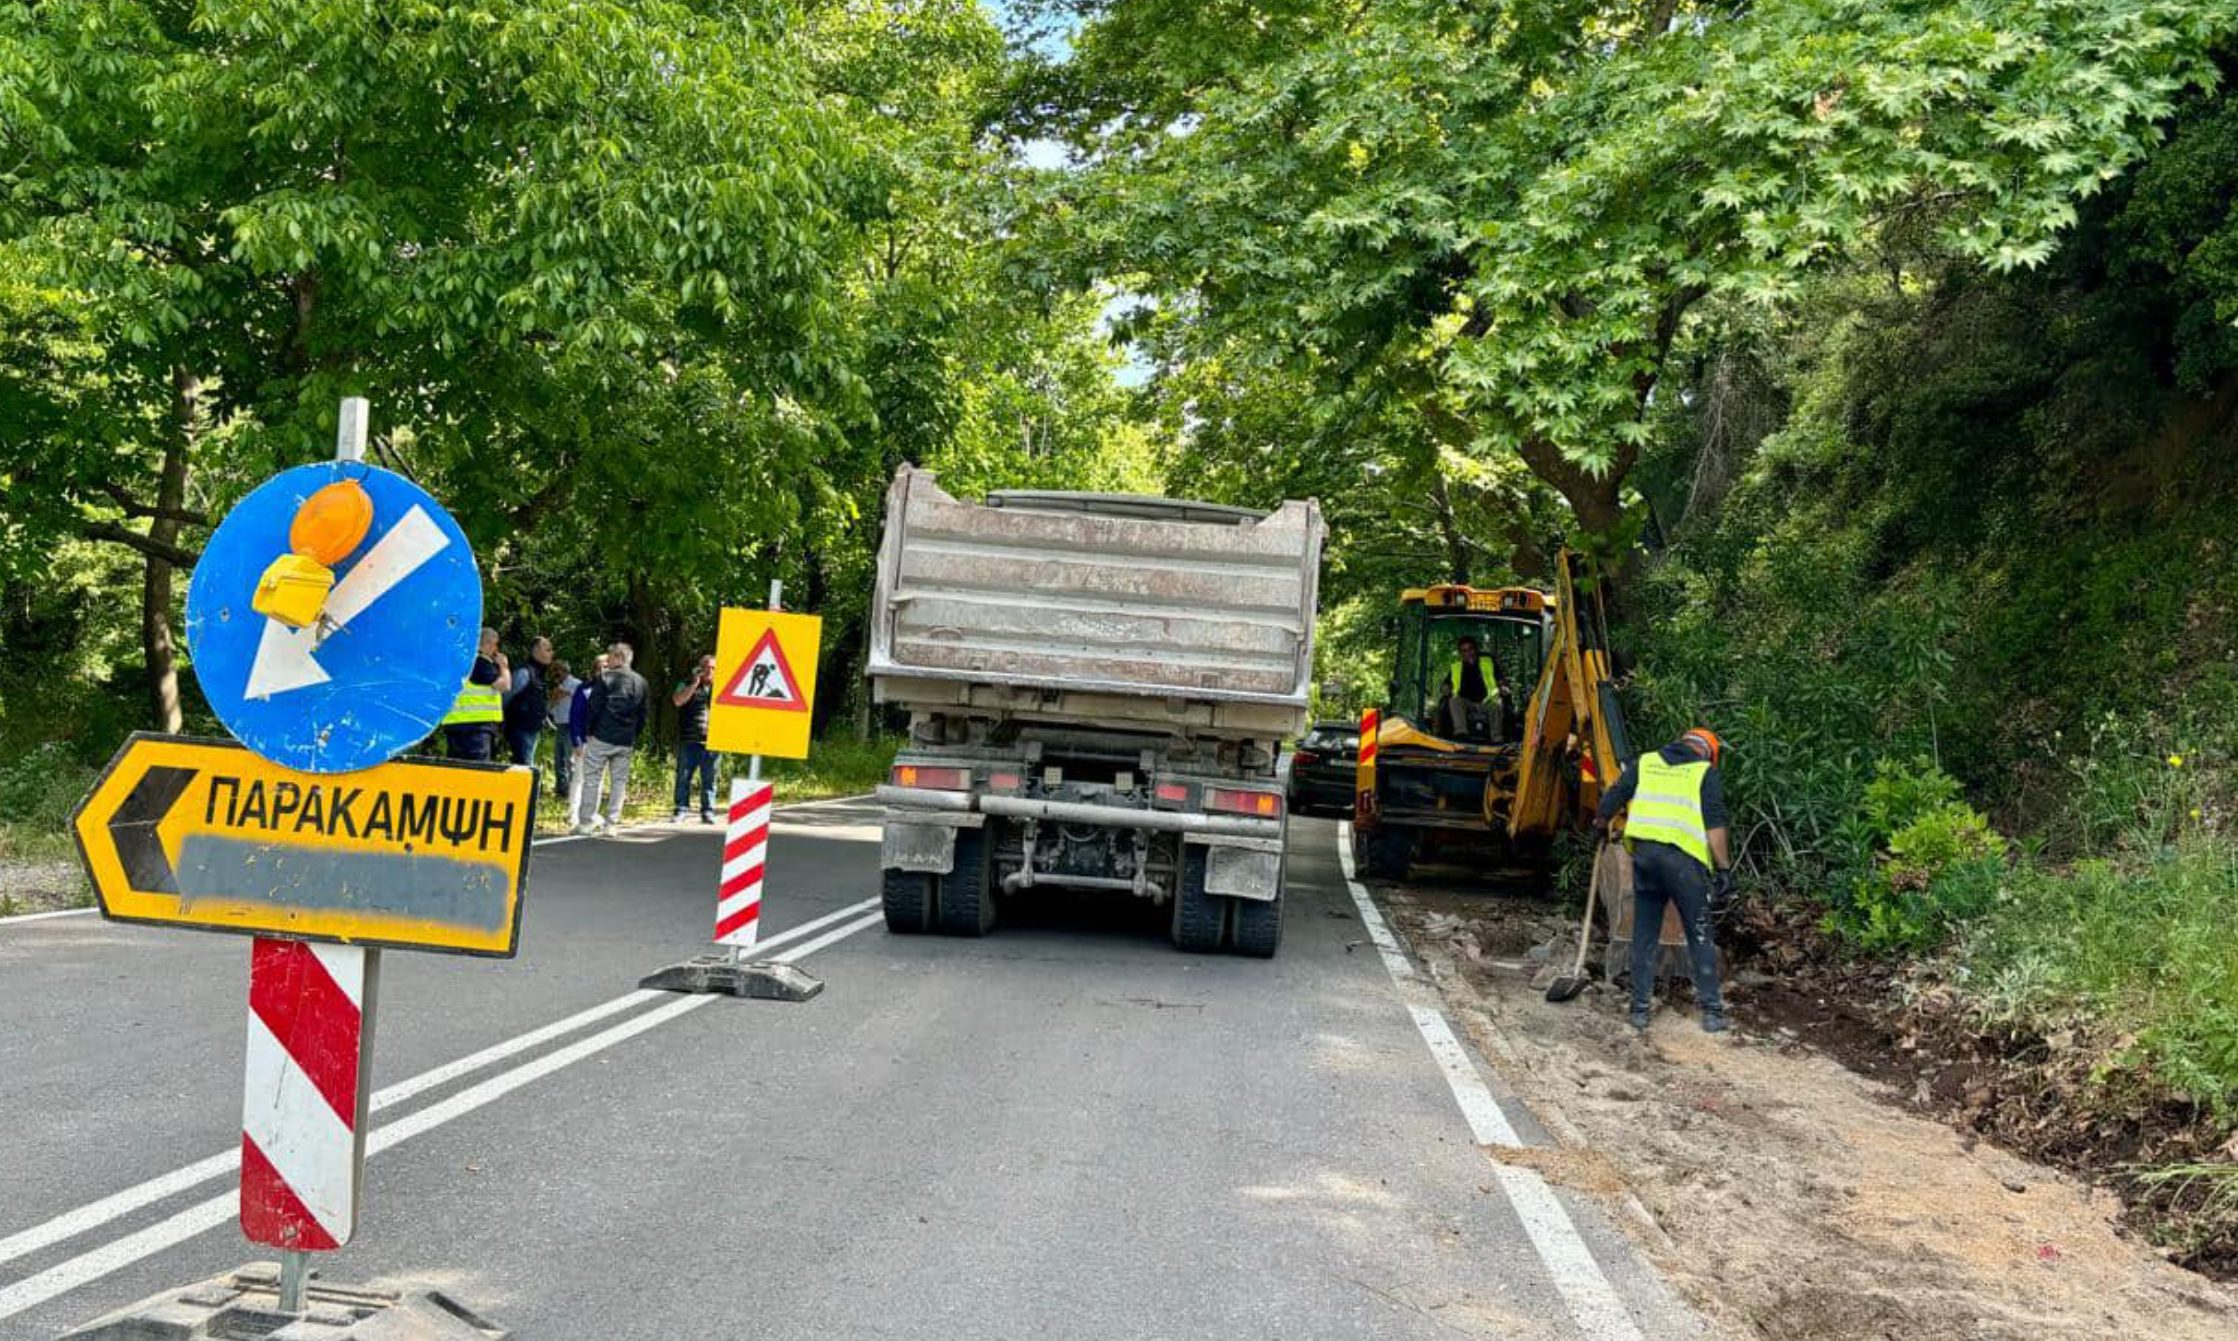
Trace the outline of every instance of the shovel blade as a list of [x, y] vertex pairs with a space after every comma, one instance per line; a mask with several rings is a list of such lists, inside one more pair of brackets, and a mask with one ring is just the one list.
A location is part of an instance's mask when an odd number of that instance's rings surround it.
[[1581, 994], [1589, 984], [1589, 980], [1582, 976], [1566, 975], [1555, 980], [1546, 988], [1545, 999], [1552, 1003], [1564, 1003], [1572, 1000]]

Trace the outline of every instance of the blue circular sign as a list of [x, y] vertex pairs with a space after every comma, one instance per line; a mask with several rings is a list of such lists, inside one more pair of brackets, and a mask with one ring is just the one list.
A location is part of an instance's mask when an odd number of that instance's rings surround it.
[[[187, 640], [198, 682], [217, 716], [240, 742], [271, 762], [309, 773], [342, 773], [382, 764], [426, 738], [450, 710], [475, 657], [482, 615], [481, 579], [464, 532], [432, 497], [404, 476], [362, 463], [339, 461], [300, 466], [273, 477], [246, 496], [217, 526], [192, 574], [187, 603]], [[344, 479], [358, 481], [372, 501], [373, 521], [364, 541], [332, 568], [335, 581], [317, 618], [299, 629], [258, 612], [251, 604], [266, 569], [290, 552], [289, 529], [303, 503], [320, 488]]]

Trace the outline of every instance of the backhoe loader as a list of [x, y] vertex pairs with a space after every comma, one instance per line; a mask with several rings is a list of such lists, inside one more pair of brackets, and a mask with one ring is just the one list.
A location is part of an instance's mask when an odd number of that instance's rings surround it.
[[[1363, 728], [1353, 829], [1356, 862], [1367, 875], [1402, 880], [1413, 862], [1441, 857], [1458, 848], [1495, 861], [1541, 858], [1556, 831], [1583, 826], [1631, 753], [1611, 675], [1604, 606], [1597, 590], [1580, 597], [1574, 577], [1575, 557], [1565, 549], [1558, 558], [1554, 593], [1524, 586], [1486, 589], [1448, 583], [1401, 593], [1388, 698]], [[1470, 638], [1496, 679], [1481, 702], [1455, 702], [1459, 643]]]

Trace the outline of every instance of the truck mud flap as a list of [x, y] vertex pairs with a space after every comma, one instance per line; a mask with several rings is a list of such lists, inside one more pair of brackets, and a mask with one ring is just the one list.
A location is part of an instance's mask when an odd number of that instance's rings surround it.
[[986, 817], [972, 813], [904, 813], [888, 811], [882, 827], [881, 846], [881, 868], [947, 876], [953, 871], [956, 834], [959, 829], [983, 827]]
[[1206, 847], [1207, 863], [1205, 893], [1262, 902], [1274, 901], [1280, 895], [1284, 844], [1279, 840], [1215, 838], [1200, 842], [1192, 837], [1190, 845]]

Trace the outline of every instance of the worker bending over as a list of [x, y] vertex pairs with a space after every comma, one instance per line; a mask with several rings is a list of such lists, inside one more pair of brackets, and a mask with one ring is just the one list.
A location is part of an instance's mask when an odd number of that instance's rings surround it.
[[1678, 905], [1704, 1031], [1718, 1034], [1730, 1028], [1721, 994], [1711, 917], [1722, 912], [1730, 894], [1729, 823], [1718, 766], [1722, 742], [1707, 728], [1694, 728], [1669, 745], [1638, 759], [1602, 797], [1593, 827], [1603, 836], [1619, 810], [1627, 811], [1624, 840], [1633, 856], [1635, 902], [1630, 958], [1632, 1000], [1629, 1023], [1642, 1031], [1649, 1025], [1655, 964], [1666, 901]]

